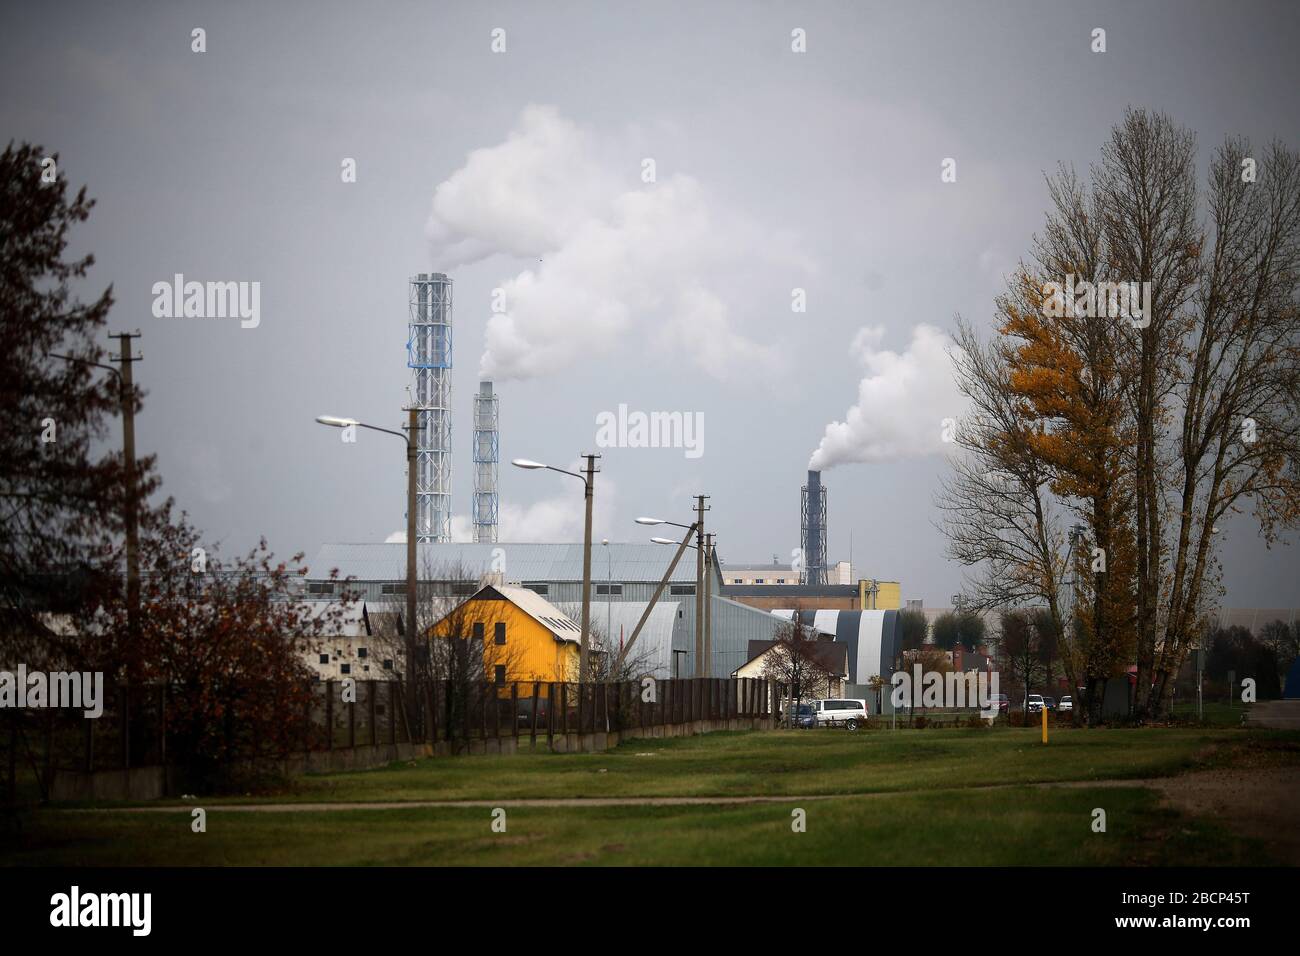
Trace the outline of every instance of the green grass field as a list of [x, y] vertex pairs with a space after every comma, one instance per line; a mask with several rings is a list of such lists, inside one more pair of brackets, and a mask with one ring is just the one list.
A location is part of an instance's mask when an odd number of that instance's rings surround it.
[[[1079, 865], [1244, 864], [1273, 862], [1266, 844], [1229, 833], [1214, 819], [1193, 819], [1161, 804], [1158, 795], [1135, 781], [1205, 767], [1292, 765], [1300, 760], [1297, 734], [1195, 728], [1054, 731], [1046, 747], [1033, 729], [726, 733], [658, 741], [634, 741], [605, 754], [434, 758], [371, 771], [309, 776], [273, 796], [196, 800], [207, 812], [207, 833], [193, 834], [187, 809], [118, 812], [42, 809], [22, 817], [19, 831], [0, 845], [0, 863], [11, 865], [363, 865], [708, 864]], [[511, 800], [771, 796], [775, 801], [744, 804], [511, 806]], [[484, 806], [252, 811], [230, 805], [430, 801], [487, 800]], [[506, 833], [492, 832], [492, 809], [498, 803], [506, 809]], [[1092, 833], [1092, 810], [1106, 809], [1107, 833]], [[792, 832], [792, 810], [806, 812], [807, 832]], [[1078, 781], [1062, 788], [1030, 785]]]

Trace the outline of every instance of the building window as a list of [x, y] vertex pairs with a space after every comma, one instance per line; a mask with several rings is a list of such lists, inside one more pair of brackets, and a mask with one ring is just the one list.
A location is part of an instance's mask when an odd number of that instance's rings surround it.
[[777, 585], [778, 584], [784, 584], [786, 583], [786, 579], [782, 578], [776, 580]]
[[506, 642], [506, 624], [503, 622], [496, 622], [494, 625], [494, 643], [497, 645], [504, 645]]
[[740, 585], [744, 583], [743, 579], [739, 578], [735, 578], [732, 582], [733, 584]]
[[499, 686], [504, 685], [506, 681], [506, 666], [498, 664], [494, 668], [494, 675], [495, 683]]
[[755, 580], [755, 584], [764, 584], [766, 583], [765, 579], [761, 578], [756, 578]]
[[384, 670], [389, 671], [393, 671], [393, 660], [389, 659], [385, 659], [383, 663]]
[[330, 660], [329, 655], [323, 653], [319, 655], [319, 663], [324, 664], [328, 664]]
[[381, 594], [406, 594], [406, 583], [387, 583], [381, 585]]
[[313, 581], [308, 583], [308, 592], [314, 594], [334, 594], [334, 582], [329, 582]]
[[474, 622], [472, 626], [472, 635], [475, 640], [483, 640], [485, 631], [485, 626], [483, 622]]
[[696, 593], [696, 589], [694, 585], [672, 585], [670, 591], [672, 595], [692, 595]]
[[368, 650], [364, 647], [360, 647], [357, 651], [358, 658], [366, 658], [368, 655]]
[[623, 595], [623, 584], [599, 584], [596, 589], [598, 595]]
[[351, 673], [351, 664], [341, 664], [340, 667], [340, 672], [345, 675]]
[[523, 582], [521, 586], [540, 595], [547, 595], [549, 592], [549, 586], [547, 583], [535, 582]]

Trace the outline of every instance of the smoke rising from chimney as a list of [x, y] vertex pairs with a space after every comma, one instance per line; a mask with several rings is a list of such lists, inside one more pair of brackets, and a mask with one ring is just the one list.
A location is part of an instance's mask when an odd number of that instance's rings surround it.
[[883, 326], [864, 327], [856, 335], [850, 349], [866, 370], [859, 384], [856, 404], [849, 407], [843, 420], [829, 423], [807, 466], [812, 470], [827, 470], [842, 464], [894, 461], [944, 452], [944, 420], [961, 418], [967, 403], [957, 386], [950, 351], [957, 347], [947, 335], [931, 325], [916, 325], [907, 349], [900, 353], [880, 348], [886, 332]]

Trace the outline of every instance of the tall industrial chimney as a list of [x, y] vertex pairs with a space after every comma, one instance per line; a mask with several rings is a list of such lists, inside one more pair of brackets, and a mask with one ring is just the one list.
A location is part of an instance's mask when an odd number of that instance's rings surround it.
[[449, 542], [451, 520], [451, 440], [452, 282], [444, 273], [417, 274], [409, 280], [408, 367], [413, 370], [414, 404], [418, 411], [420, 430], [417, 441], [417, 505], [416, 542]]
[[475, 542], [495, 543], [498, 539], [498, 493], [497, 489], [499, 462], [499, 399], [493, 392], [491, 381], [481, 381], [474, 402], [474, 463], [475, 483], [472, 507], [472, 517]]
[[804, 564], [803, 584], [826, 585], [826, 490], [821, 483], [820, 471], [809, 470], [807, 484], [802, 488], [801, 503], [801, 527]]

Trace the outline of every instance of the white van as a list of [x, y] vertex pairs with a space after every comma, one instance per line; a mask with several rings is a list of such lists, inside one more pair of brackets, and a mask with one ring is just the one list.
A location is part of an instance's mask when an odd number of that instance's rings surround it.
[[812, 703], [815, 718], [819, 726], [842, 726], [850, 730], [855, 730], [866, 723], [869, 716], [865, 699], [848, 699], [836, 698], [819, 700]]

